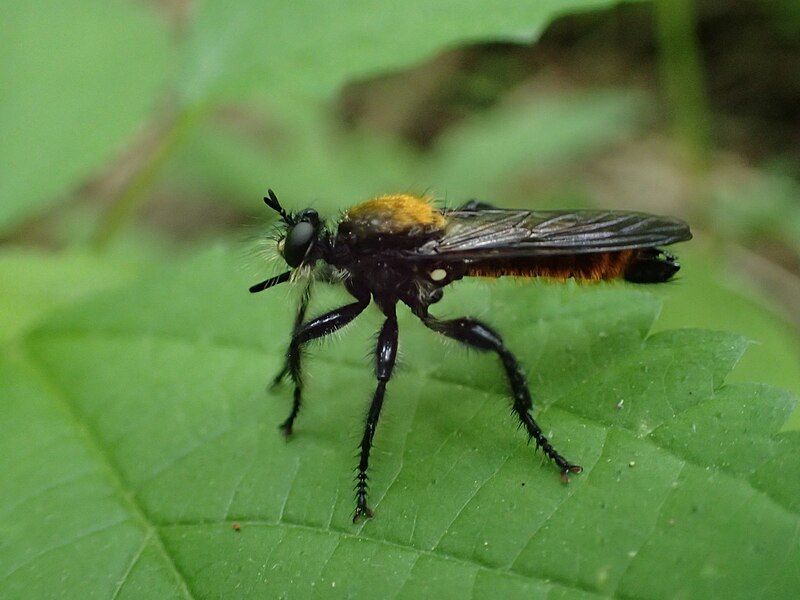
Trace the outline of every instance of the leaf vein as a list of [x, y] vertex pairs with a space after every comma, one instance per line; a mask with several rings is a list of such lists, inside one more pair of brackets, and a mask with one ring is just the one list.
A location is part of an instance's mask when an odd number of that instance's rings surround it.
[[110, 481], [122, 500], [129, 508], [146, 531], [152, 530], [156, 534], [154, 538], [160, 554], [164, 557], [180, 587], [183, 594], [186, 598], [194, 598], [188, 586], [186, 579], [177, 566], [165, 546], [164, 542], [154, 524], [123, 475], [122, 470], [101, 442], [100, 436], [79, 411], [76, 405], [63, 388], [58, 385], [50, 372], [28, 352], [27, 356], [28, 362], [36, 371], [41, 381], [62, 404], [73, 421], [87, 448], [96, 453], [101, 464], [104, 465]]

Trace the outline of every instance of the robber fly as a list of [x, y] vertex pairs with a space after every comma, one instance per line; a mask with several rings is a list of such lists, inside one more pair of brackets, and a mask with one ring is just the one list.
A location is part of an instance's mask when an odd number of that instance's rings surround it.
[[[365, 422], [356, 479], [356, 506], [353, 521], [373, 514], [367, 503], [367, 475], [371, 446], [398, 349], [397, 303], [406, 304], [427, 328], [478, 350], [494, 352], [500, 359], [511, 388], [513, 410], [528, 434], [559, 469], [564, 480], [583, 469], [567, 460], [554, 448], [532, 416], [532, 402], [524, 370], [495, 329], [471, 316], [442, 321], [429, 313], [429, 307], [441, 299], [446, 285], [469, 276], [495, 277], [506, 276], [590, 280], [624, 279], [636, 283], [667, 282], [680, 268], [674, 256], [659, 247], [692, 238], [688, 225], [679, 219], [632, 212], [591, 210], [547, 211], [500, 209], [474, 200], [455, 210], [435, 210], [428, 198], [405, 194], [379, 196], [344, 211], [334, 230], [325, 225], [313, 208], [290, 214], [284, 210], [271, 189], [264, 203], [279, 213], [283, 229], [276, 248], [291, 270], [250, 287], [254, 294], [286, 281], [308, 277], [300, 302], [283, 369], [274, 378], [277, 385], [288, 375], [295, 386], [291, 413], [279, 427], [289, 436], [302, 403], [301, 347], [308, 342], [330, 334], [354, 320], [373, 300], [386, 317], [375, 346], [376, 389]], [[314, 279], [341, 282], [356, 301], [312, 319], [304, 320]]]

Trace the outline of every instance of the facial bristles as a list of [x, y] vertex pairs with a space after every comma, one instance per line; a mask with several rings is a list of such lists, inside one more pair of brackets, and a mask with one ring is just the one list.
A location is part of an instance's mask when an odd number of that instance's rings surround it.
[[302, 264], [293, 270], [291, 275], [291, 279], [292, 283], [306, 280], [313, 275], [313, 269], [311, 265], [307, 264]]

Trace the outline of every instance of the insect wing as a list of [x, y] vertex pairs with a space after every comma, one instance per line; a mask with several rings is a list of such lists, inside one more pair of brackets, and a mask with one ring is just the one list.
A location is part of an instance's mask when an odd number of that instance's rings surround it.
[[448, 222], [444, 235], [421, 246], [416, 253], [424, 256], [456, 254], [463, 257], [483, 254], [485, 251], [506, 256], [527, 256], [606, 252], [666, 245], [692, 238], [688, 225], [679, 219], [635, 212], [582, 210], [574, 211], [540, 211], [488, 209], [484, 210], [454, 211], [445, 213]]

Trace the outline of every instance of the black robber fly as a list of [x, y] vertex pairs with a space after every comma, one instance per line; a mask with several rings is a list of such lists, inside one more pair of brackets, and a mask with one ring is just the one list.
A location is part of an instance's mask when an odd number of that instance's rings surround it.
[[[345, 211], [333, 230], [323, 223], [313, 208], [288, 214], [270, 189], [264, 203], [279, 213], [284, 228], [276, 247], [291, 270], [250, 287], [253, 294], [294, 278], [310, 275], [300, 301], [284, 367], [274, 379], [276, 385], [289, 375], [295, 387], [291, 412], [279, 428], [289, 436], [302, 403], [301, 347], [307, 342], [328, 335], [350, 323], [374, 300], [385, 316], [374, 353], [377, 385], [366, 419], [357, 472], [355, 521], [373, 514], [367, 503], [367, 474], [371, 445], [396, 357], [398, 344], [397, 303], [406, 304], [427, 328], [478, 350], [494, 352], [499, 358], [510, 384], [513, 410], [527, 433], [560, 470], [563, 480], [583, 470], [556, 451], [531, 415], [532, 402], [524, 371], [495, 329], [471, 316], [442, 321], [429, 313], [429, 307], [442, 298], [444, 286], [468, 276], [498, 277], [506, 276], [588, 280], [623, 279], [638, 283], [667, 282], [680, 268], [674, 256], [659, 247], [691, 239], [689, 226], [679, 219], [632, 212], [592, 210], [550, 211], [499, 209], [474, 200], [455, 210], [436, 210], [427, 198], [404, 194], [376, 197]], [[315, 279], [341, 283], [356, 301], [307, 321], [305, 317], [312, 283]]]

